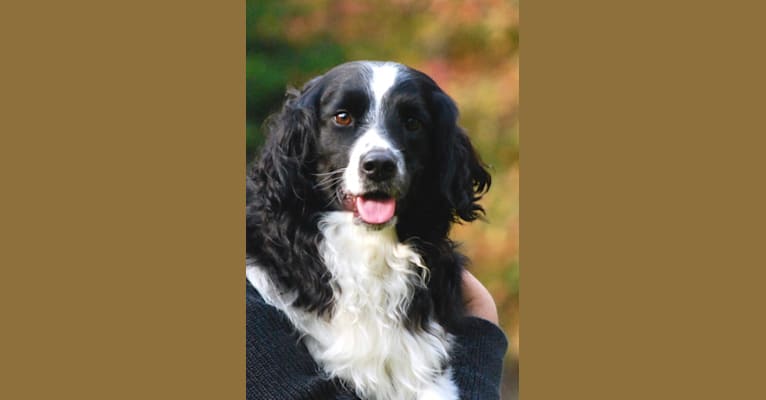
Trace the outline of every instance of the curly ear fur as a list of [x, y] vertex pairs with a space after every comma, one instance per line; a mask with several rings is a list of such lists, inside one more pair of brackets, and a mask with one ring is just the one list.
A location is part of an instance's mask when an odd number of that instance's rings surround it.
[[476, 202], [490, 189], [491, 178], [465, 133], [457, 124], [458, 112], [456, 104], [433, 83], [432, 112], [435, 118], [433, 149], [434, 161], [421, 179], [414, 185], [422, 187], [415, 206], [402, 216], [397, 227], [400, 238], [414, 244], [425, 260], [426, 265], [432, 266], [429, 283], [430, 295], [415, 294], [408, 314], [414, 323], [424, 323], [416, 317], [428, 315], [433, 311], [441, 323], [451, 332], [457, 327], [463, 314], [462, 287], [462, 271], [469, 260], [458, 251], [458, 245], [447, 237], [452, 222], [472, 221], [480, 217], [485, 210]]
[[310, 103], [315, 101], [315, 79], [307, 84], [301, 92], [289, 90], [282, 111], [268, 119], [266, 126], [268, 136], [260, 157], [255, 163], [248, 177], [246, 219], [247, 253], [283, 287], [298, 289], [294, 305], [321, 312], [329, 311], [333, 294], [324, 267], [320, 265], [316, 241], [319, 236], [314, 214], [322, 208], [322, 200], [314, 190], [315, 182], [312, 172], [316, 169], [315, 151], [317, 131], [316, 116]]
[[489, 189], [491, 185], [491, 177], [462, 128], [457, 125], [458, 111], [454, 102], [444, 92], [438, 91], [434, 96], [438, 114], [437, 131], [442, 135], [437, 153], [438, 163], [441, 171], [440, 182], [440, 189], [443, 196], [454, 211], [453, 222], [466, 221], [473, 221], [485, 213], [483, 207], [477, 203]]

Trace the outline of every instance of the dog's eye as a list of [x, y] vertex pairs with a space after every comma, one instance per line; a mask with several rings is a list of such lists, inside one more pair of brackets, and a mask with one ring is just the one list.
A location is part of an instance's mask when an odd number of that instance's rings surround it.
[[337, 125], [342, 126], [350, 126], [353, 121], [353, 120], [349, 113], [345, 112], [340, 112], [334, 115], [334, 121]]
[[415, 131], [419, 130], [422, 126], [421, 122], [418, 120], [414, 118], [407, 118], [405, 121], [404, 127], [409, 131]]

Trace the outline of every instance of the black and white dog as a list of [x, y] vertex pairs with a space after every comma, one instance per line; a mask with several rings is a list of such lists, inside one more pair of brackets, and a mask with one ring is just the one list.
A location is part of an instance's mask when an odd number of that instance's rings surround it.
[[462, 314], [461, 271], [466, 261], [447, 236], [452, 223], [477, 219], [484, 211], [477, 202], [490, 186], [490, 177], [462, 129], [457, 126], [458, 111], [453, 101], [425, 74], [397, 63], [364, 61], [343, 64], [308, 82], [301, 91], [289, 90], [282, 110], [267, 121], [268, 137], [247, 181], [247, 278], [268, 302], [283, 311], [301, 334], [310, 353], [329, 376], [339, 378], [364, 399], [458, 399], [458, 392], [452, 380], [449, 362], [454, 330]]

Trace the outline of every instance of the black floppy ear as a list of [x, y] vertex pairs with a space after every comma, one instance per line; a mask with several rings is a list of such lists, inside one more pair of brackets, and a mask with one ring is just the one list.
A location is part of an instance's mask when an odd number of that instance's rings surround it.
[[318, 129], [316, 111], [318, 97], [320, 76], [311, 80], [299, 91], [295, 89], [288, 89], [282, 110], [268, 119], [264, 127], [268, 135], [260, 156], [251, 173], [254, 179], [266, 185], [260, 192], [268, 198], [264, 199], [273, 211], [286, 210], [306, 212], [311, 209], [311, 200], [315, 195], [312, 190], [314, 180], [313, 173], [316, 169], [315, 150]]
[[322, 313], [331, 312], [333, 292], [317, 249], [318, 228], [313, 215], [322, 208], [323, 202], [314, 188], [316, 167], [316, 146], [318, 135], [317, 111], [321, 80], [313, 80], [301, 90], [289, 90], [282, 110], [268, 119], [265, 128], [268, 136], [259, 157], [253, 167], [247, 183], [246, 232], [246, 245], [247, 255], [285, 290], [294, 290], [297, 294], [293, 305]]
[[476, 202], [489, 190], [491, 183], [491, 177], [463, 129], [457, 125], [458, 111], [454, 101], [441, 91], [436, 91], [434, 95], [435, 113], [437, 120], [436, 132], [439, 136], [436, 156], [440, 170], [440, 187], [441, 193], [454, 212], [453, 216], [455, 220], [473, 221], [481, 216], [484, 212], [483, 207]]

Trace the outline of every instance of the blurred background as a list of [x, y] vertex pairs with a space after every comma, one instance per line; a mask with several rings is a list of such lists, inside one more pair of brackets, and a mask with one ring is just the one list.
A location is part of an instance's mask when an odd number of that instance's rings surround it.
[[287, 86], [300, 87], [309, 79], [342, 62], [361, 59], [397, 61], [418, 69], [431, 76], [456, 102], [461, 112], [460, 123], [467, 131], [483, 160], [491, 167], [494, 185], [482, 202], [487, 212], [487, 221], [456, 226], [450, 236], [463, 244], [463, 251], [474, 261], [471, 270], [491, 291], [499, 309], [501, 326], [509, 338], [510, 346], [506, 359], [503, 386], [503, 400], [518, 399], [519, 309], [519, 268], [518, 245], [519, 221], [519, 125], [518, 121], [519, 35], [518, 0], [393, 0], [386, 2], [365, 0], [246, 0], [247, 30], [247, 157], [248, 163], [264, 140], [261, 125], [266, 117], [279, 109]]

